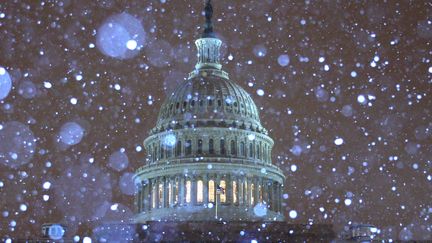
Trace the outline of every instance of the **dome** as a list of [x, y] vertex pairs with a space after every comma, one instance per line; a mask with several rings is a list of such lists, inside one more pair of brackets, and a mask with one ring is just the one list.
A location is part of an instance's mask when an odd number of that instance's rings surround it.
[[227, 78], [227, 74], [218, 76], [215, 70], [207, 70], [203, 72], [196, 73], [189, 79], [184, 81], [165, 101], [160, 109], [155, 132], [180, 128], [187, 126], [201, 127], [209, 126], [213, 127], [218, 126], [224, 126], [241, 127], [267, 134], [267, 131], [261, 126], [258, 111], [255, 104], [248, 93], [241, 87]]
[[281, 198], [285, 177], [280, 169], [272, 164], [271, 153], [274, 142], [260, 123], [258, 109], [248, 93], [229, 78], [219, 61], [219, 49], [222, 42], [213, 36], [211, 20], [212, 6], [207, 1], [206, 10], [206, 30], [201, 38], [195, 41], [198, 51], [198, 60], [194, 70], [162, 104], [155, 127], [150, 132], [149, 136], [143, 142], [146, 153], [145, 164], [136, 170], [134, 180], [137, 190], [135, 201], [137, 213], [134, 218], [135, 222], [162, 221], [218, 221], [222, 219], [228, 221], [280, 221], [284, 219]]

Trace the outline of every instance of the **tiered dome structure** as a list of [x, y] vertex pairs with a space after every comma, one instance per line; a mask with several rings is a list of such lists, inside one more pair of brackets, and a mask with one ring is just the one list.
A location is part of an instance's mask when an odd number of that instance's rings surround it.
[[281, 204], [282, 189], [285, 178], [281, 170], [271, 163], [271, 153], [273, 142], [265, 128], [261, 125], [258, 110], [250, 96], [244, 89], [229, 79], [229, 74], [222, 70], [219, 53], [222, 41], [214, 36], [211, 20], [213, 8], [208, 0], [205, 8], [206, 24], [202, 38], [195, 41], [198, 51], [198, 62], [189, 76], [166, 100], [161, 107], [156, 126], [150, 132], [150, 136], [143, 141], [147, 153], [146, 164], [137, 170], [134, 179], [138, 191], [135, 202], [138, 210], [134, 220], [139, 223], [158, 220], [179, 221], [261, 221], [280, 221], [284, 219]]

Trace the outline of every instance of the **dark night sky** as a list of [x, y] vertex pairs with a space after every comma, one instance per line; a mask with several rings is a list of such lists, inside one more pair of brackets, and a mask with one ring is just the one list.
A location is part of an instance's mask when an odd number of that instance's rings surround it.
[[[282, 168], [286, 176], [284, 204], [288, 221], [294, 223], [332, 223], [338, 232], [350, 222], [375, 224], [381, 231], [381, 237], [395, 239], [432, 239], [432, 146], [431, 95], [432, 83], [431, 44], [432, 32], [431, 3], [426, 1], [222, 1], [214, 1], [215, 30], [223, 42], [223, 66], [233, 79], [250, 93], [260, 110], [261, 121], [275, 141], [273, 162]], [[203, 2], [177, 0], [157, 1], [71, 1], [33, 1], [7, 0], [0, 3], [0, 64], [12, 78], [12, 89], [0, 103], [0, 237], [24, 237], [38, 235], [42, 224], [48, 222], [61, 222], [67, 224], [70, 235], [91, 236], [91, 229], [105, 222], [131, 217], [133, 213], [133, 185], [127, 180], [144, 161], [145, 152], [138, 149], [148, 132], [155, 124], [159, 108], [168, 93], [192, 71], [195, 61], [195, 39], [199, 37], [204, 20], [202, 14]], [[144, 30], [136, 50], [126, 52], [122, 59], [103, 54], [103, 42], [98, 42], [104, 22], [117, 20], [126, 13], [140, 21]], [[73, 138], [66, 145], [60, 135], [68, 124], [78, 124], [83, 133], [78, 142]], [[31, 141], [34, 136], [35, 142], [22, 150], [10, 141]], [[289, 65], [281, 63], [283, 55], [289, 56]], [[299, 214], [292, 220], [288, 214], [293, 209]]]

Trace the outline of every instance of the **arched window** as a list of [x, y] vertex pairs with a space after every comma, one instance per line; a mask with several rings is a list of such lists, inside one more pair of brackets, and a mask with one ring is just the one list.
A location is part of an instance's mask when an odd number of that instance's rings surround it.
[[245, 156], [246, 152], [245, 154], [245, 146], [244, 142], [240, 142], [240, 154], [241, 156]]
[[202, 154], [202, 148], [203, 142], [200, 138], [198, 141], [198, 147], [197, 152], [198, 154]]
[[174, 186], [174, 204], [175, 206], [178, 202], [179, 194], [179, 182], [180, 181], [176, 180]]
[[167, 146], [166, 150], [167, 156], [167, 158], [171, 158], [172, 156], [173, 151], [173, 147], [171, 146]]
[[231, 140], [230, 148], [231, 152], [231, 155], [236, 155], [236, 145], [234, 140]]
[[161, 150], [160, 148], [160, 158], [163, 159], [164, 158], [165, 148], [165, 147], [162, 143], [160, 146]]
[[211, 106], [213, 105], [213, 100], [211, 99], [208, 100], [208, 105]]
[[202, 180], [198, 180], [197, 183], [197, 203], [202, 203], [203, 201], [203, 182]]
[[159, 208], [163, 207], [163, 202], [164, 204], [163, 197], [163, 184], [161, 183], [159, 183], [158, 188], [158, 208]]
[[181, 141], [177, 141], [175, 155], [176, 157], [181, 155], [181, 148], [182, 144]]
[[191, 182], [192, 181], [188, 180], [186, 182], [186, 203], [191, 203]]
[[191, 140], [187, 140], [185, 144], [185, 151], [186, 155], [191, 155], [192, 151], [192, 145]]
[[234, 181], [232, 181], [232, 190], [233, 196], [232, 194], [233, 202], [235, 205], [238, 201], [237, 194], [238, 192], [237, 183], [234, 179]]
[[259, 145], [256, 145], [256, 158], [259, 159], [260, 159], [260, 149]]
[[224, 155], [225, 153], [225, 143], [224, 139], [221, 139], [220, 142], [220, 154]]
[[248, 199], [247, 201], [248, 189], [248, 184], [246, 180], [244, 183], [243, 198], [243, 200], [247, 206], [249, 203]]
[[215, 201], [215, 184], [214, 180], [209, 180], [208, 185], [208, 194], [209, 202], [210, 202], [214, 203]]
[[220, 194], [220, 202], [222, 203], [226, 203], [226, 184], [225, 180], [221, 180], [220, 183], [220, 187], [222, 188]]
[[210, 139], [209, 142], [209, 154], [214, 154], [214, 144], [213, 139]]
[[261, 185], [258, 185], [259, 195], [258, 202], [263, 202], [263, 189]]
[[253, 145], [251, 142], [249, 145], [249, 157], [253, 157]]

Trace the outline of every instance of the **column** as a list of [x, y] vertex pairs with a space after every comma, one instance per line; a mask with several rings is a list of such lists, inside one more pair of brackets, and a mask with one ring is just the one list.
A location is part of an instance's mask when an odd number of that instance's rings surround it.
[[240, 180], [237, 176], [236, 180], [237, 186], [237, 203], [238, 205], [242, 205], [242, 195], [241, 197], [242, 187], [241, 189], [242, 185]]
[[185, 181], [184, 176], [180, 176], [179, 179], [179, 201], [178, 205], [181, 206], [185, 205], [184, 204], [185, 198]]
[[208, 175], [206, 174], [204, 175], [203, 176], [203, 201], [204, 205], [207, 205], [209, 201], [208, 196], [209, 192], [208, 191]]
[[155, 179], [155, 191], [156, 189], [155, 197], [155, 201], [156, 203], [155, 202], [156, 207], [154, 208], [158, 208], [160, 207], [159, 196], [159, 189], [160, 179], [158, 178], [159, 179]]
[[165, 208], [169, 207], [169, 193], [168, 195], [169, 191], [168, 186], [169, 184], [168, 179], [169, 178], [165, 177], [163, 179], [163, 207]]
[[245, 184], [246, 201], [246, 206], [249, 207], [250, 205], [251, 199], [250, 195], [251, 197], [251, 192], [250, 194], [251, 188], [251, 184], [250, 186], [251, 182], [250, 184], [251, 180], [248, 178], [246, 178], [246, 183], [248, 184]]
[[152, 195], [153, 185], [153, 181], [154, 180], [150, 179], [149, 180], [148, 186], [147, 184], [148, 189], [146, 193], [146, 196], [148, 204], [147, 211], [151, 211], [152, 209]]
[[194, 176], [195, 177], [191, 178], [191, 203], [192, 205], [196, 205], [197, 203], [197, 178]]
[[146, 207], [145, 199], [146, 201], [145, 194], [145, 187], [146, 185], [144, 181], [141, 182], [140, 191], [140, 200], [139, 198], [140, 203], [139, 208], [140, 208], [140, 212], [145, 211], [145, 205]]
[[243, 205], [244, 203], [244, 178], [242, 177], [240, 178], [237, 179], [237, 180], [239, 184], [238, 183], [239, 199], [239, 205]]
[[141, 206], [140, 208], [141, 204], [140, 205], [141, 201], [141, 188], [143, 188], [138, 185], [135, 185], [137, 193], [135, 194], [134, 201], [134, 205], [136, 209], [136, 210], [139, 214], [141, 211]]
[[176, 178], [174, 177], [175, 178], [171, 178], [171, 187], [172, 185], [171, 192], [171, 207], [174, 207], [175, 205], [175, 199], [177, 187], [176, 186]]
[[226, 202], [229, 204], [232, 204], [233, 202], [233, 192], [231, 175], [227, 175], [225, 181], [226, 179], [226, 200], [227, 198]]

